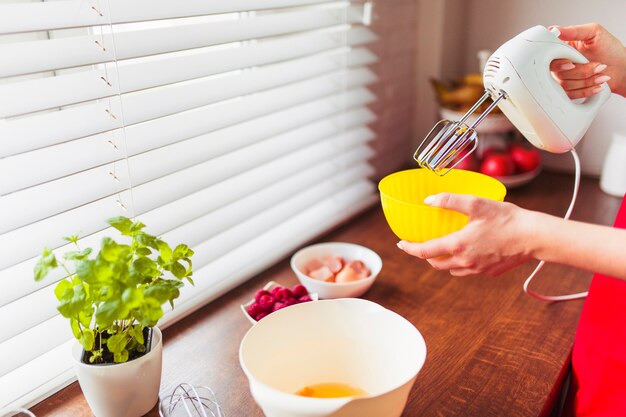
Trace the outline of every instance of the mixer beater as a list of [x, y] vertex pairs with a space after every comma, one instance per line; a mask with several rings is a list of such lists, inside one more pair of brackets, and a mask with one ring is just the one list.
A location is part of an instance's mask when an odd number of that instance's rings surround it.
[[[446, 174], [477, 148], [478, 137], [475, 129], [495, 107], [499, 101], [506, 98], [506, 93], [500, 92], [490, 105], [484, 110], [469, 127], [465, 122], [492, 94], [486, 90], [484, 95], [457, 121], [441, 120], [436, 124], [422, 141], [414, 154], [414, 158], [420, 167], [429, 169], [441, 176]], [[471, 143], [473, 147], [461, 159], [457, 158]]]

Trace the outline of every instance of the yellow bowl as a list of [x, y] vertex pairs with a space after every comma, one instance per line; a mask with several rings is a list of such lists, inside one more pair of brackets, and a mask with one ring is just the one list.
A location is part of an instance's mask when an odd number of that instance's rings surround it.
[[380, 181], [379, 188], [383, 210], [388, 223], [395, 234], [401, 239], [414, 242], [421, 242], [446, 235], [460, 229], [466, 225], [468, 221], [467, 216], [455, 211], [433, 207], [424, 204], [423, 200], [427, 196], [443, 192], [473, 195], [499, 201], [503, 201], [506, 191], [505, 186], [499, 181], [491, 177], [475, 172], [456, 169], [441, 177], [427, 169], [412, 169], [394, 173], [387, 176]]

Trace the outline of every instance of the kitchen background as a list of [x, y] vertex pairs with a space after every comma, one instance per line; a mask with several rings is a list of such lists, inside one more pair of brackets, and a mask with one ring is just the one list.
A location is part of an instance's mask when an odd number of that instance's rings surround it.
[[[447, 80], [480, 70], [476, 52], [484, 49], [493, 50], [518, 33], [534, 25], [570, 25], [594, 22], [600, 23], [622, 41], [626, 41], [626, 3], [622, 0], [606, 0], [591, 2], [580, 0], [555, 0], [551, 1], [531, 0], [395, 0], [376, 2], [373, 28], [382, 41], [372, 47], [381, 59], [376, 69], [382, 81], [375, 87], [379, 100], [375, 106], [380, 118], [374, 126], [379, 138], [375, 145], [380, 153], [374, 162], [380, 172], [388, 172], [411, 161], [412, 154], [419, 141], [439, 118], [437, 105], [433, 91], [428, 81], [431, 77]], [[615, 134], [626, 136], [626, 99], [613, 95], [603, 108], [578, 148], [585, 174], [600, 175], [606, 151]], [[544, 154], [544, 165], [550, 168], [570, 170], [573, 165], [569, 156]], [[409, 125], [413, 126], [412, 132], [407, 129]]]
[[[121, 193], [125, 197], [129, 194], [124, 181], [118, 186], [119, 178], [113, 172], [120, 176], [140, 173], [143, 177], [134, 182], [136, 210], [153, 229], [155, 234], [172, 233], [182, 241], [196, 245], [199, 249], [196, 253], [204, 255], [203, 264], [195, 264], [205, 268], [204, 273], [208, 278], [204, 281], [197, 281], [213, 292], [213, 283], [217, 289], [210, 297], [216, 296], [237, 284], [234, 280], [244, 279], [292, 252], [296, 247], [332, 225], [340, 222], [361, 209], [378, 203], [375, 185], [377, 179], [389, 173], [408, 166], [413, 166], [412, 155], [418, 143], [439, 118], [438, 107], [429, 79], [433, 78], [447, 80], [478, 71], [477, 51], [485, 49], [494, 50], [501, 44], [521, 31], [537, 24], [547, 25], [558, 24], [563, 25], [598, 22], [626, 43], [626, 26], [623, 22], [626, 9], [624, 0], [605, 0], [592, 2], [579, 0], [570, 1], [558, 0], [548, 2], [536, 0], [510, 0], [506, 1], [484, 0], [373, 0], [374, 12], [370, 29], [379, 37], [378, 41], [367, 45], [367, 49], [377, 55], [378, 60], [371, 64], [370, 55], [361, 49], [359, 56], [364, 56], [369, 60], [358, 65], [367, 66], [364, 70], [367, 80], [362, 83], [376, 95], [377, 100], [368, 106], [372, 112], [362, 109], [367, 116], [358, 120], [364, 124], [375, 115], [376, 120], [367, 126], [375, 133], [367, 132], [367, 141], [374, 139], [368, 144], [359, 142], [348, 150], [333, 147], [329, 152], [334, 154], [321, 161], [321, 156], [312, 163], [289, 162], [278, 166], [277, 161], [286, 153], [294, 153], [304, 150], [296, 145], [294, 150], [285, 145], [292, 136], [287, 136], [278, 144], [265, 137], [267, 129], [255, 128], [238, 135], [231, 134], [226, 141], [213, 130], [199, 133], [214, 134], [214, 142], [235, 146], [233, 138], [241, 140], [241, 148], [255, 141], [273, 144], [266, 150], [276, 157], [265, 156], [268, 167], [263, 176], [248, 173], [260, 165], [256, 154], [246, 153], [248, 159], [240, 158], [239, 164], [227, 163], [232, 160], [216, 158], [224, 153], [239, 151], [208, 148], [212, 146], [208, 141], [202, 142], [213, 154], [206, 156], [206, 160], [196, 161], [196, 158], [203, 158], [193, 142], [182, 143], [186, 133], [174, 128], [172, 134], [181, 135], [176, 141], [168, 139], [162, 143], [154, 142], [154, 134], [146, 135], [146, 141], [135, 143], [146, 145], [128, 157], [122, 157], [116, 154], [117, 146], [110, 147], [105, 141], [92, 142], [107, 149], [103, 151], [94, 145], [87, 153], [92, 159], [80, 157], [77, 152], [63, 151], [61, 149], [77, 149], [88, 141], [73, 140], [82, 138], [82, 134], [73, 134], [72, 140], [58, 140], [59, 143], [47, 143], [51, 136], [50, 131], [39, 130], [42, 140], [42, 159], [31, 158], [22, 148], [29, 142], [20, 140], [20, 136], [10, 134], [16, 124], [25, 132], [36, 131], [39, 126], [8, 122], [0, 119], [0, 151], [5, 151], [9, 156], [0, 160], [0, 188], [10, 190], [5, 193], [0, 190], [0, 211], [3, 215], [0, 230], [0, 248], [6, 248], [0, 261], [5, 261], [7, 268], [3, 268], [0, 262], [0, 283], [5, 282], [9, 295], [2, 294], [6, 301], [0, 300], [0, 318], [27, 317], [27, 313], [15, 315], [15, 311], [28, 313], [28, 320], [0, 320], [4, 327], [0, 329], [0, 335], [9, 341], [0, 347], [21, 354], [20, 364], [6, 363], [6, 371], [0, 370], [0, 386], [16, 387], [29, 394], [30, 385], [17, 386], [9, 373], [15, 374], [14, 368], [45, 356], [49, 350], [45, 345], [33, 344], [33, 352], [26, 352], [17, 336], [30, 337], [52, 330], [49, 320], [66, 328], [65, 324], [57, 320], [55, 306], [49, 303], [38, 301], [52, 294], [52, 281], [36, 284], [30, 278], [36, 255], [47, 239], [57, 242], [64, 235], [80, 230], [94, 239], [98, 239], [103, 218], [109, 217], [110, 213], [119, 214], [121, 203], [117, 199]], [[330, 193], [321, 189], [314, 191], [324, 195], [318, 199], [328, 203], [328, 214], [314, 206], [316, 195], [306, 193], [306, 199], [293, 194], [294, 205], [288, 207], [302, 228], [284, 233], [280, 227], [285, 226], [285, 216], [276, 209], [276, 205], [268, 203], [268, 194], [261, 194], [269, 184], [258, 186], [251, 179], [269, 182], [267, 171], [278, 177], [284, 175], [283, 168], [286, 164], [294, 173], [318, 167], [325, 176], [327, 165], [335, 157], [353, 150], [358, 151], [359, 146], [371, 146], [377, 151], [376, 155], [368, 160], [370, 154], [368, 148], [359, 162], [365, 166], [368, 162], [376, 169], [372, 173], [368, 167], [358, 173], [358, 182], [351, 177], [345, 177], [347, 184], [336, 184], [330, 177], [327, 182], [332, 188]], [[615, 135], [620, 134], [626, 137], [626, 99], [614, 95], [604, 107], [579, 147], [584, 171], [591, 175], [599, 175], [606, 151], [610, 142]], [[208, 174], [197, 175], [190, 170], [184, 178], [207, 182], [185, 192], [180, 184], [197, 186], [191, 180], [181, 181], [174, 187], [164, 188], [152, 185], [169, 175], [174, 175], [192, 166], [212, 167]], [[40, 30], [36, 32], [10, 34], [0, 37], [0, 43], [58, 40], [55, 31]], [[45, 108], [47, 95], [36, 96], [16, 93], [12, 96], [0, 94], [0, 101], [7, 109], [20, 103], [26, 106], [36, 106], [39, 98]], [[305, 71], [285, 70], [278, 76], [270, 76], [268, 71], [266, 82], [272, 87], [279, 87], [281, 83], [300, 81], [299, 77], [305, 77]], [[263, 201], [273, 221], [257, 222], [253, 216], [264, 215], [255, 204], [236, 204], [239, 198], [248, 198], [247, 193], [238, 189], [244, 184], [257, 202]], [[252, 222], [257, 227], [266, 227], [271, 234], [264, 235], [279, 250], [268, 255], [260, 253], [256, 248], [268, 249], [265, 241], [253, 240], [252, 245], [241, 246], [261, 233], [251, 227]], [[64, 180], [71, 175], [81, 187], [79, 193], [67, 186], [68, 193], [45, 193], [48, 189], [53, 190], [58, 180]], [[262, 88], [259, 75], [253, 81], [251, 73], [229, 74], [231, 85], [240, 85], [235, 83], [237, 76], [247, 77], [250, 89], [246, 94], [255, 93]], [[42, 77], [48, 79], [72, 73], [63, 66], [59, 66], [54, 73], [49, 72], [20, 76], [19, 82]], [[567, 169], [572, 165], [569, 156], [555, 156], [545, 155], [545, 163], [551, 167]], [[5, 70], [28, 64], [28, 58], [39, 58], [34, 54], [24, 53], [23, 59], [5, 60], [1, 68]], [[348, 188], [364, 184], [351, 195], [352, 201], [337, 199], [335, 188]], [[210, 189], [214, 184], [224, 193], [237, 189], [239, 193], [226, 202], [213, 198], [216, 189]], [[256, 264], [250, 261], [244, 269], [229, 259], [251, 259], [251, 253], [258, 257], [262, 263]], [[143, 115], [143, 110], [157, 107], [150, 102], [151, 106], [134, 106], [142, 121], [158, 117], [151, 114]], [[192, 200], [198, 203], [190, 206], [183, 199], [201, 190], [207, 200]], [[153, 91], [128, 91], [128, 100], [149, 97]], [[206, 120], [217, 123], [227, 119], [224, 115], [242, 114], [240, 107], [238, 112], [224, 112]], [[335, 68], [343, 62], [324, 58], [320, 64], [320, 68]], [[105, 170], [107, 164], [131, 164], [133, 169]], [[286, 117], [280, 117], [280, 123], [289, 124], [289, 131], [308, 126], [290, 126], [298, 123]], [[60, 123], [55, 125], [60, 135], [66, 133], [64, 129], [74, 128], [74, 123]], [[238, 187], [223, 184], [228, 178], [247, 173], [236, 183]], [[64, 29], [64, 35], [79, 37], [85, 35], [78, 29]], [[30, 381], [32, 376], [24, 366], [22, 380], [37, 386], [37, 382]], [[29, 200], [30, 191], [38, 187], [45, 190], [36, 195], [40, 198]], [[41, 3], [33, 1], [0, 0], [0, 4], [19, 3]], [[207, 302], [208, 297], [189, 304], [189, 310]], [[311, 19], [304, 19], [293, 31], [301, 31], [306, 24], [311, 24]], [[0, 78], [0, 85], [10, 84], [19, 80], [10, 77], [6, 79]], [[96, 185], [90, 180], [97, 177], [104, 183], [103, 176], [106, 180], [107, 187]], [[338, 90], [341, 85], [335, 78], [325, 83]], [[62, 351], [65, 335], [60, 335], [56, 352]], [[71, 95], [76, 91], [62, 88], [58, 96]], [[44, 158], [48, 149], [55, 155], [61, 155], [56, 159]], [[323, 128], [338, 129], [337, 123], [327, 122]], [[294, 94], [284, 100], [301, 99], [302, 93]], [[226, 96], [214, 98], [215, 101], [233, 98], [226, 90]], [[181, 157], [178, 146], [184, 147], [187, 160]], [[294, 238], [286, 244], [274, 236], [290, 238]], [[185, 102], [189, 94], [181, 94], [177, 101]], [[170, 109], [163, 104], [162, 113], [169, 116]], [[370, 68], [378, 78], [375, 83], [369, 84], [375, 78], [369, 74]], [[199, 300], [197, 296], [189, 291], [189, 300]], [[20, 48], [11, 49], [13, 56], [19, 55]], [[355, 209], [352, 214], [338, 202]], [[302, 138], [301, 130], [295, 132], [292, 137]], [[22, 275], [13, 272], [13, 261]], [[19, 393], [11, 397], [10, 393], [5, 395], [10, 400], [19, 397]], [[147, 184], [145, 194], [140, 195], [143, 184]], [[362, 1], [353, 1], [355, 8], [361, 6]], [[320, 148], [319, 155], [326, 155], [326, 148]], [[235, 206], [241, 210], [229, 210], [228, 204]], [[244, 12], [244, 17], [254, 21], [255, 15], [247, 16]], [[220, 60], [213, 59], [206, 61], [213, 65]], [[27, 159], [29, 164], [19, 163], [22, 157]], [[39, 337], [49, 343], [53, 343], [49, 337]], [[328, 170], [329, 177], [335, 174], [334, 168]], [[175, 85], [171, 89], [185, 88], [186, 83], [181, 86]], [[330, 18], [322, 11], [323, 22]], [[249, 121], [242, 115], [242, 120], [237, 119], [237, 123]], [[268, 12], [269, 19], [276, 13], [278, 17], [279, 12]], [[14, 147], [22, 150], [12, 156]], [[299, 70], [310, 68], [300, 63]], [[201, 228], [195, 223], [198, 219], [203, 222]], [[344, 22], [340, 20], [328, 20], [335, 24]], [[88, 122], [80, 127], [93, 128]], [[315, 127], [315, 131], [326, 132], [320, 127]], [[223, 277], [228, 277], [231, 281], [219, 281]], [[162, 189], [168, 189], [168, 195], [161, 193]], [[307, 117], [312, 117], [310, 112], [302, 112]], [[306, 89], [317, 93], [319, 88]], [[309, 186], [299, 188], [310, 192]], [[245, 47], [255, 44], [245, 41]], [[261, 13], [257, 17], [264, 18], [267, 14]], [[171, 164], [178, 164], [168, 172]], [[38, 230], [39, 234], [31, 233], [30, 230]], [[178, 158], [169, 158], [174, 152]], [[21, 74], [29, 74], [29, 70], [24, 70]], [[25, 202], [21, 206], [13, 201]], [[54, 205], [63, 203], [57, 210]], [[283, 131], [276, 128], [276, 135]], [[229, 175], [223, 174], [227, 167]], [[249, 223], [240, 224], [239, 219]], [[155, 128], [156, 133], [165, 133]], [[166, 153], [159, 152], [162, 146]], [[227, 216], [229, 223], [222, 221]], [[272, 164], [281, 168], [270, 168]], [[109, 129], [119, 128], [117, 124]], [[300, 54], [302, 49], [294, 49]], [[0, 406], [4, 402], [0, 396]], [[79, 102], [78, 109], [84, 106]], [[99, 172], [101, 163], [104, 168]], [[207, 96], [211, 94], [195, 93]], [[112, 123], [107, 116], [107, 123]], [[156, 168], [164, 168], [162, 172]], [[80, 182], [84, 178], [91, 179]], [[55, 247], [65, 243], [57, 243]], [[179, 303], [178, 311], [182, 311]]]

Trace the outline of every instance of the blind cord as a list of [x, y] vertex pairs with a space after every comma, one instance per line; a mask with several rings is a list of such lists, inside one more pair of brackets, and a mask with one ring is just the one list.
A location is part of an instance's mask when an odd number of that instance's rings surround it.
[[[559, 301], [567, 301], [585, 298], [588, 293], [587, 291], [573, 294], [553, 296], [539, 294], [530, 290], [529, 286], [532, 280], [545, 264], [545, 261], [541, 260], [539, 263], [523, 284], [523, 289], [525, 293], [533, 297], [546, 302]], [[564, 218], [565, 220], [569, 219], [573, 210], [577, 196], [580, 184], [581, 170], [580, 160], [574, 148], [571, 148], [570, 152], [574, 160], [575, 166], [575, 177], [574, 188], [571, 201]]]
[[[133, 192], [132, 177], [131, 177], [126, 130], [127, 126], [124, 113], [124, 107], [121, 89], [121, 82], [117, 49], [117, 45], [114, 32], [112, 15], [111, 10], [110, 0], [106, 0], [107, 6], [108, 23], [113, 51], [113, 55], [117, 82], [117, 97], [119, 101], [120, 109], [120, 114], [122, 125], [121, 129], [124, 143], [124, 153], [126, 165], [126, 173], [128, 177], [128, 188], [130, 203], [130, 217], [134, 219], [136, 216]], [[118, 195], [119, 200], [121, 203], [121, 191]], [[128, 209], [123, 203], [122, 204], [122, 209]], [[100, 0], [98, 0], [99, 8], [100, 6]], [[105, 69], [107, 65], [105, 62]]]

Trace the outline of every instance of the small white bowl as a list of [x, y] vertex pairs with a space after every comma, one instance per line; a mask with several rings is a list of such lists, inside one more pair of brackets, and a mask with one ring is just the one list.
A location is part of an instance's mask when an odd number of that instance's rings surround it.
[[[242, 311], [245, 316], [252, 324], [256, 324], [258, 322], [247, 313], [247, 307], [254, 303], [255, 299], [253, 298], [244, 304], [241, 304], [240, 307]], [[277, 283], [273, 281], [269, 281], [262, 289], [266, 290], [271, 292], [272, 289], [278, 286], [289, 288], [283, 285]], [[319, 298], [318, 294], [309, 292], [308, 294], [312, 301], [317, 301]]]
[[[329, 299], [359, 297], [369, 290], [382, 268], [382, 261], [380, 257], [377, 253], [366, 247], [352, 243], [338, 242], [328, 242], [311, 245], [301, 249], [292, 256], [290, 264], [292, 269], [297, 276], [302, 285], [311, 293], [317, 293], [321, 299]], [[347, 260], [360, 260], [368, 267], [371, 273], [368, 277], [357, 281], [344, 283], [325, 282], [311, 278], [304, 273], [304, 268], [311, 260], [329, 255], [340, 256]]]

